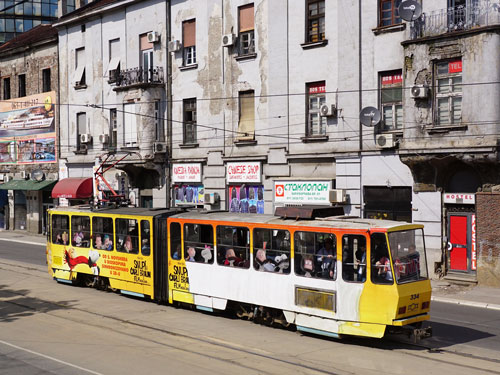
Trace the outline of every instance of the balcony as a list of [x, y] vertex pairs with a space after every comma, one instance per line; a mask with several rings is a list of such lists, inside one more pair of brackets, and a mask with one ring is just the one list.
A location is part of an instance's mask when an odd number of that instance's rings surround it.
[[118, 91], [127, 89], [131, 88], [142, 87], [142, 88], [154, 86], [164, 86], [164, 73], [162, 67], [156, 67], [149, 69], [144, 69], [141, 67], [136, 67], [116, 72], [114, 77], [112, 77], [114, 82], [116, 83], [116, 87], [112, 90]]
[[476, 28], [496, 25], [500, 25], [500, 4], [494, 3], [490, 0], [477, 0], [466, 6], [462, 5], [434, 11], [427, 13], [423, 13], [420, 18], [410, 24], [410, 39], [414, 40], [416, 39], [440, 35], [462, 31], [467, 31]]

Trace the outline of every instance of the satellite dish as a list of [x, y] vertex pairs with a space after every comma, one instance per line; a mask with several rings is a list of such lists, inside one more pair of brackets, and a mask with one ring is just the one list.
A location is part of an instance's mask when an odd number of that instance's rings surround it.
[[420, 3], [418, 1], [414, 0], [408, 0], [401, 2], [398, 8], [399, 14], [399, 16], [403, 19], [408, 22], [417, 20], [421, 15], [422, 13], [422, 7]]
[[363, 125], [372, 127], [376, 125], [380, 122], [381, 118], [381, 114], [379, 110], [377, 108], [369, 106], [362, 109], [359, 116], [360, 116], [360, 121]]

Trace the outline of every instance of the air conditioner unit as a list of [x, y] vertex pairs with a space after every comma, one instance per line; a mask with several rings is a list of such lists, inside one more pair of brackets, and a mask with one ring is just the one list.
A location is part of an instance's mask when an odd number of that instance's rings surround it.
[[430, 91], [428, 87], [423, 85], [416, 85], [411, 88], [411, 96], [415, 99], [420, 99], [427, 98], [429, 97]]
[[342, 203], [346, 202], [346, 193], [344, 189], [333, 189], [329, 191], [329, 201], [333, 203]]
[[236, 36], [233, 34], [226, 34], [228, 35], [224, 35], [222, 39], [222, 44], [224, 47], [228, 47], [233, 45], [235, 42]]
[[181, 42], [178, 40], [173, 40], [168, 43], [168, 48], [169, 52], [176, 52], [180, 50], [181, 48]]
[[160, 34], [157, 32], [149, 32], [147, 35], [147, 39], [149, 43], [155, 43], [159, 41], [160, 39]]
[[102, 144], [106, 144], [109, 143], [109, 134], [100, 134], [99, 136], [99, 140]]
[[91, 135], [87, 133], [82, 133], [84, 134], [80, 134], [80, 143], [85, 144], [91, 143], [92, 137]]
[[22, 179], [29, 179], [29, 173], [25, 172], [27, 171], [22, 171], [20, 172], [21, 178]]
[[8, 182], [12, 179], [10, 175], [4, 175], [4, 180], [3, 178], [4, 183]]
[[335, 105], [323, 104], [320, 108], [320, 116], [325, 117], [335, 117], [337, 114], [337, 109]]
[[166, 153], [167, 151], [167, 147], [166, 143], [162, 142], [155, 142], [153, 145], [153, 152], [156, 153]]
[[376, 135], [376, 143], [377, 147], [382, 148], [394, 148], [397, 144], [394, 134], [388, 133], [390, 134], [380, 134]]
[[216, 193], [205, 193], [204, 196], [204, 204], [214, 204], [218, 203], [220, 198], [219, 194], [215, 192]]

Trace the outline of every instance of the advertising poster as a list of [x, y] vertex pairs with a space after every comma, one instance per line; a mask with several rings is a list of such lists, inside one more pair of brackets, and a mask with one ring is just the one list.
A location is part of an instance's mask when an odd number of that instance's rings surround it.
[[204, 185], [175, 185], [174, 188], [174, 195], [175, 205], [189, 205], [187, 204], [196, 205], [203, 205], [204, 201]]
[[241, 186], [229, 186], [229, 194], [230, 198], [229, 207], [229, 212], [253, 213], [264, 214], [264, 198], [263, 194], [264, 190], [263, 185], [243, 185]]

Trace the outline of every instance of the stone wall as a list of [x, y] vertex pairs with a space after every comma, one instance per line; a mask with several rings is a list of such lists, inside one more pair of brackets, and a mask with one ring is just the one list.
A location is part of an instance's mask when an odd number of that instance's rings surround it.
[[477, 213], [476, 228], [477, 254], [478, 268], [477, 273], [478, 283], [491, 286], [500, 286], [500, 192], [496, 192], [488, 193], [486, 192], [476, 193], [476, 207]]

